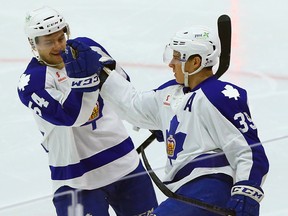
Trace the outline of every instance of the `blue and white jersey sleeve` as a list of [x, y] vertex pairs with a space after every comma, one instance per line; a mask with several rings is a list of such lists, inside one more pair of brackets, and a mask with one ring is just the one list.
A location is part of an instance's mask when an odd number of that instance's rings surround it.
[[133, 85], [127, 83], [126, 80], [119, 78], [119, 74], [114, 71], [112, 71], [108, 78], [102, 87], [101, 92], [101, 96], [111, 102], [114, 110], [117, 110], [118, 115], [122, 117], [129, 122], [134, 125], [143, 128], [153, 129], [157, 130], [161, 128], [161, 121], [159, 113], [158, 104], [155, 91], [137, 92]]
[[92, 92], [77, 92], [67, 88], [64, 90], [55, 88], [55, 78], [60, 82], [69, 82], [69, 79], [66, 75], [65, 68], [61, 70], [54, 69], [40, 64], [34, 57], [29, 64], [25, 72], [21, 75], [18, 87], [18, 93], [22, 103], [34, 111], [39, 116], [54, 125], [67, 126], [79, 126], [87, 122], [99, 95], [99, 90]]
[[206, 97], [199, 103], [203, 103], [202, 109], [203, 115], [203, 124], [207, 125], [207, 127], [212, 136], [215, 140], [214, 141], [224, 152], [230, 165], [236, 173], [235, 180], [236, 182], [244, 180], [248, 180], [260, 186], [263, 182], [268, 171], [269, 165], [264, 149], [258, 137], [256, 125], [253, 123], [247, 101], [247, 94], [245, 90], [232, 84], [212, 79], [200, 87]]

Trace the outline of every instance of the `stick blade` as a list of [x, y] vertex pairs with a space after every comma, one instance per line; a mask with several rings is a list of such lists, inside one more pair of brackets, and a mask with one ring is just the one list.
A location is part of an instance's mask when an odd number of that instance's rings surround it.
[[219, 17], [217, 22], [218, 28], [218, 33], [221, 45], [221, 52], [219, 66], [217, 71], [215, 74], [217, 77], [218, 78], [222, 76], [227, 70], [229, 67], [230, 63], [231, 43], [231, 36], [232, 32], [231, 21], [230, 17], [228, 15], [224, 14]]

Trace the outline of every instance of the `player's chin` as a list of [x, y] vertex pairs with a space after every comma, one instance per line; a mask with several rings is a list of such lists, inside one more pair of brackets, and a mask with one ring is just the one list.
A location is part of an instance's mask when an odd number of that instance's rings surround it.
[[184, 80], [179, 78], [180, 77], [176, 75], [178, 74], [174, 74], [176, 81], [178, 84], [184, 84]]
[[63, 63], [63, 59], [62, 59], [61, 55], [57, 54], [55, 55], [53, 55], [51, 56], [54, 62], [54, 63], [59, 64], [59, 63]]
[[176, 78], [176, 82], [179, 84], [184, 84], [184, 81], [182, 80], [177, 79], [177, 76]]

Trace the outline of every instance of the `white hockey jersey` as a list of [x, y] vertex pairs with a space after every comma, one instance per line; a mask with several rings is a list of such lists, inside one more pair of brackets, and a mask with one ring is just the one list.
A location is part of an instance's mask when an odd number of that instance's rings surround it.
[[164, 136], [167, 154], [166, 171], [164, 182], [172, 191], [176, 191], [180, 186], [200, 176], [210, 174], [223, 173], [232, 177], [235, 182], [245, 180], [249, 180], [257, 185], [261, 186], [268, 171], [269, 165], [267, 157], [258, 137], [257, 133], [257, 129], [251, 118], [247, 102], [247, 94], [245, 90], [229, 83], [218, 80], [214, 77], [209, 78], [200, 84], [194, 89], [186, 93], [183, 85], [177, 84], [175, 80], [171, 80], [155, 90], [146, 92], [137, 92], [131, 83], [127, 82], [116, 73], [113, 70], [103, 85], [101, 91], [101, 95], [106, 99], [112, 102], [115, 110], [122, 116], [131, 123], [139, 127], [157, 130], [161, 130]]
[[[32, 109], [39, 129], [43, 136], [42, 145], [48, 154], [52, 180], [55, 192], [60, 187], [64, 185], [79, 189], [95, 189], [109, 184], [128, 174], [138, 166], [139, 162], [139, 157], [134, 148], [133, 142], [127, 133], [121, 120], [118, 116], [111, 108], [108, 102], [102, 99], [99, 95], [99, 90], [92, 92], [76, 92], [70, 88], [69, 79], [64, 68], [60, 70], [41, 64], [33, 57], [26, 70], [21, 76], [18, 87], [18, 94], [23, 104]], [[87, 38], [77, 38], [102, 54], [109, 54], [99, 44]], [[126, 77], [126, 74], [119, 68], [119, 73]]]

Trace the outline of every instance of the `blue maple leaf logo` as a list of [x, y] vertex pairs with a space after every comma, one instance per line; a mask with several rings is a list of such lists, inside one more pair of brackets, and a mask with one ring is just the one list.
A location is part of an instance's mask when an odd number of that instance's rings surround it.
[[183, 146], [186, 135], [185, 133], [179, 132], [176, 133], [176, 131], [179, 125], [179, 123], [176, 114], [170, 122], [170, 127], [169, 132], [167, 129], [166, 132], [166, 138], [167, 136], [166, 145], [166, 149], [167, 155], [170, 161], [171, 166], [172, 164], [172, 160], [176, 160], [177, 156], [177, 154], [183, 150]]

